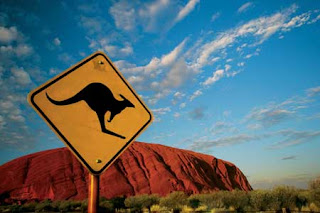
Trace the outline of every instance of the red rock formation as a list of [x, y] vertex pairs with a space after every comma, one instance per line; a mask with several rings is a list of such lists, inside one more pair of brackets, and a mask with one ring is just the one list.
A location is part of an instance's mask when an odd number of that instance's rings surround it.
[[[233, 164], [216, 158], [212, 156], [160, 145], [135, 142], [131, 147], [124, 152], [121, 156], [107, 171], [102, 174], [100, 184], [100, 195], [109, 198], [123, 195], [127, 196], [139, 194], [156, 194], [165, 195], [173, 191], [184, 191], [187, 193], [195, 193], [206, 192], [216, 190], [231, 190], [236, 188], [247, 191], [252, 189], [246, 178], [240, 170]], [[81, 200], [87, 198], [88, 171], [84, 168], [67, 148], [60, 148], [32, 154], [13, 160], [5, 164], [0, 167], [0, 200], [38, 200], [49, 199], [54, 200], [77, 199]]]

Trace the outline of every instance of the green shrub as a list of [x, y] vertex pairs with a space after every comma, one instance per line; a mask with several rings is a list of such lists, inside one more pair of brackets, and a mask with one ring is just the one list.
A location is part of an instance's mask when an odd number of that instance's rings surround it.
[[274, 188], [273, 188], [271, 192], [272, 193], [273, 201], [271, 205], [272, 205], [273, 209], [279, 211], [283, 208], [288, 209], [294, 209], [296, 205], [297, 190], [293, 187], [287, 186], [278, 186]]
[[81, 203], [81, 207], [80, 205], [81, 212], [87, 212], [88, 204], [87, 198], [85, 201], [84, 199]]
[[249, 200], [250, 206], [254, 209], [252, 210], [261, 211], [265, 211], [272, 208], [272, 204], [274, 201], [274, 199], [269, 191], [265, 190], [254, 190], [249, 193]]
[[219, 208], [223, 208], [224, 206], [223, 200], [226, 194], [231, 192], [223, 191], [219, 191], [208, 194], [200, 194], [192, 195], [188, 198], [191, 199], [196, 199], [200, 201], [200, 205], [204, 205], [207, 206], [208, 209]]
[[106, 200], [101, 200], [99, 204], [100, 208], [101, 211], [106, 212], [114, 212], [114, 207], [111, 201], [109, 200], [104, 199]]
[[301, 211], [304, 206], [305, 208], [308, 204], [310, 199], [310, 193], [308, 191], [304, 190], [299, 190], [301, 191], [297, 191], [296, 199], [295, 200], [295, 204], [299, 211]]
[[143, 195], [139, 195], [130, 197], [125, 200], [125, 206], [136, 212], [138, 212], [142, 210], [143, 208], [147, 208], [150, 213], [151, 206], [154, 205], [159, 204], [159, 201], [160, 199], [158, 195], [149, 195], [145, 194]]
[[228, 209], [228, 208], [232, 207], [238, 212], [243, 212], [245, 209], [249, 204], [249, 197], [247, 192], [238, 190], [234, 190], [232, 191], [224, 194], [223, 201], [224, 207]]
[[35, 208], [35, 212], [43, 212], [54, 211], [54, 210], [51, 205], [53, 203], [49, 200], [45, 200], [37, 204]]
[[184, 193], [184, 192], [177, 191], [167, 195], [167, 196], [160, 199], [160, 206], [167, 207], [165, 208], [171, 209], [175, 212], [180, 211], [184, 207], [182, 206], [187, 205], [187, 197]]
[[188, 206], [189, 206], [194, 209], [198, 208], [200, 205], [200, 200], [196, 198], [189, 197], [188, 200]]
[[117, 210], [121, 209], [125, 209], [126, 207], [124, 203], [124, 202], [126, 198], [124, 197], [116, 197], [111, 199], [110, 200], [111, 204], [112, 203], [114, 209], [116, 210], [119, 209]]
[[309, 185], [310, 195], [310, 199], [312, 203], [313, 201], [314, 205], [316, 205], [319, 209], [320, 207], [320, 177], [318, 177], [318, 178], [311, 181]]
[[82, 205], [81, 201], [78, 201], [69, 200], [65, 201], [61, 201], [59, 207], [59, 211], [61, 212], [65, 212], [79, 210], [81, 209], [81, 205]]
[[29, 202], [31, 203], [26, 203], [21, 206], [20, 211], [23, 212], [35, 212], [35, 210], [37, 203], [35, 202]]

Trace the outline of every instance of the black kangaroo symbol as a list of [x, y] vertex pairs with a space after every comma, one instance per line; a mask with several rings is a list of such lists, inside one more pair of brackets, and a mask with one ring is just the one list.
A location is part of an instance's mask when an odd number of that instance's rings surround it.
[[108, 87], [100, 83], [91, 83], [84, 88], [74, 96], [65, 100], [60, 101], [54, 100], [46, 93], [48, 100], [52, 103], [56, 105], [67, 105], [79, 102], [80, 101], [85, 101], [92, 110], [96, 112], [100, 123], [102, 132], [124, 139], [125, 137], [106, 129], [105, 122], [105, 115], [108, 110], [111, 114], [108, 122], [112, 121], [114, 117], [128, 107], [135, 107], [130, 101], [120, 94], [120, 97], [124, 100], [120, 101], [116, 100]]

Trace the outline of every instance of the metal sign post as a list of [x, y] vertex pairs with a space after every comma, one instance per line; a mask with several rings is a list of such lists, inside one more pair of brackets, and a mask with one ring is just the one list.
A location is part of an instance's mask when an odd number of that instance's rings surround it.
[[97, 213], [99, 208], [99, 185], [100, 175], [94, 175], [90, 173], [89, 174], [89, 179], [90, 183], [88, 189], [88, 213]]

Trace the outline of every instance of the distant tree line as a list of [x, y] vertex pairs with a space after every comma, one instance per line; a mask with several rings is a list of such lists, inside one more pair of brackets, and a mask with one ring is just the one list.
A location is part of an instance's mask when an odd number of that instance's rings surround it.
[[[232, 211], [237, 212], [249, 212], [272, 211], [278, 213], [286, 212], [289, 213], [293, 211], [298, 212], [320, 212], [320, 178], [311, 182], [308, 190], [297, 189], [293, 187], [285, 186], [278, 186], [270, 190], [255, 190], [248, 192], [238, 190], [228, 191], [220, 191], [203, 194], [196, 194], [188, 196], [182, 192], [174, 192], [164, 197], [156, 195], [139, 195], [126, 198], [124, 197], [119, 197], [111, 199], [100, 198], [100, 212], [137, 212], [135, 213], [145, 212], [228, 212]], [[87, 212], [87, 201], [74, 201], [70, 200], [64, 201], [54, 201], [46, 200], [41, 202], [31, 202], [20, 205], [16, 204], [0, 206], [0, 212]]]

